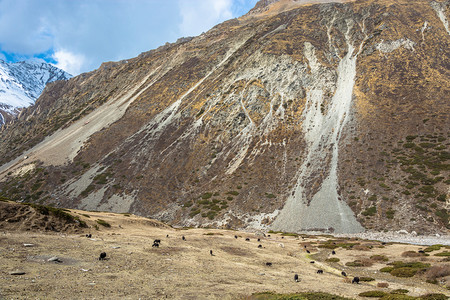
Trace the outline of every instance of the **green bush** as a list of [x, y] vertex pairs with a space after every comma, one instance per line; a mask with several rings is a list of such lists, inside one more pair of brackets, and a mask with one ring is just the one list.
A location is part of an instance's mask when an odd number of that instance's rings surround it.
[[109, 228], [111, 227], [111, 225], [105, 221], [101, 219], [97, 219], [96, 221], [99, 225]]
[[450, 256], [450, 252], [446, 251], [445, 251], [443, 252], [442, 252], [434, 254], [434, 256], [442, 256], [446, 257]]
[[388, 294], [380, 298], [380, 300], [413, 300], [418, 298], [402, 294]]
[[409, 290], [403, 289], [397, 289], [392, 291], [391, 290], [391, 294], [406, 294], [410, 291]]
[[335, 258], [330, 258], [326, 259], [326, 262], [336, 263], [340, 261], [340, 259], [338, 258], [333, 257]]
[[382, 255], [374, 255], [369, 258], [376, 261], [388, 261], [388, 258], [386, 256]]
[[107, 183], [107, 179], [113, 174], [106, 172], [101, 174], [100, 174], [94, 177], [94, 179], [93, 179], [96, 184], [105, 184]]
[[86, 197], [89, 193], [95, 189], [95, 185], [91, 184], [88, 187], [80, 193], [81, 196]]
[[213, 220], [216, 216], [216, 212], [214, 211], [209, 211], [206, 215], [207, 218], [208, 216], [208, 219]]
[[418, 262], [409, 262], [405, 263], [401, 261], [396, 261], [392, 263], [387, 264], [389, 265], [393, 265], [395, 269], [396, 268], [400, 268], [405, 267], [421, 269], [430, 267], [430, 264], [426, 263]]
[[348, 266], [353, 267], [358, 267], [371, 266], [372, 264], [372, 262], [368, 260], [356, 260], [352, 262], [348, 262], [344, 265]]
[[183, 205], [183, 207], [191, 207], [193, 204], [193, 202], [189, 201], [187, 203], [186, 201]]
[[394, 218], [395, 210], [391, 209], [388, 209], [386, 212], [386, 216], [388, 219], [392, 219]]
[[366, 210], [362, 212], [362, 215], [367, 216], [374, 216], [376, 213], [376, 208], [377, 207], [373, 206], [366, 209]]
[[327, 243], [317, 246], [320, 248], [331, 249], [335, 249], [339, 247], [335, 244]]
[[319, 292], [308, 292], [304, 293], [286, 294], [277, 294], [273, 292], [264, 292], [260, 293], [256, 293], [247, 298], [250, 300], [349, 300], [351, 299], [331, 294]]
[[438, 245], [433, 245], [428, 247], [423, 250], [425, 252], [430, 252], [440, 250], [443, 245], [437, 244]]
[[231, 191], [227, 192], [227, 194], [233, 195], [236, 196], [240, 194], [236, 191]]
[[193, 217], [201, 212], [201, 209], [199, 208], [198, 208], [191, 210], [191, 211], [189, 215], [192, 219]]
[[374, 291], [368, 291], [360, 293], [359, 296], [364, 297], [373, 297], [380, 298], [386, 295], [386, 293], [382, 291], [372, 290]]
[[385, 267], [381, 269], [380, 268], [380, 272], [385, 272], [390, 273], [393, 269], [394, 271], [394, 267]]
[[286, 232], [284, 232], [280, 235], [285, 236], [289, 236], [298, 237], [298, 234], [294, 233]]
[[419, 297], [419, 299], [424, 300], [447, 300], [449, 297], [443, 294], [433, 293], [431, 294], [427, 294]]
[[396, 277], [400, 277], [404, 278], [409, 277], [413, 277], [418, 271], [418, 269], [416, 268], [406, 267], [402, 267], [400, 268], [396, 268], [390, 272], [390, 274]]
[[371, 277], [360, 277], [360, 281], [364, 282], [368, 282], [375, 281], [375, 279]]
[[208, 192], [206, 193], [205, 193], [200, 197], [205, 200], [211, 198], [213, 194]]

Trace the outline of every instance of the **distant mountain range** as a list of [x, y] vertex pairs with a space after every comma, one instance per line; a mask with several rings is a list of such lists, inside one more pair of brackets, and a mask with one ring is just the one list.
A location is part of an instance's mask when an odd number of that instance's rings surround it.
[[4, 124], [6, 121], [19, 112], [21, 108], [27, 107], [33, 104], [45, 88], [46, 84], [58, 80], [67, 80], [73, 76], [50, 64], [44, 62], [31, 60], [14, 63], [10, 63], [0, 60], [0, 125]]

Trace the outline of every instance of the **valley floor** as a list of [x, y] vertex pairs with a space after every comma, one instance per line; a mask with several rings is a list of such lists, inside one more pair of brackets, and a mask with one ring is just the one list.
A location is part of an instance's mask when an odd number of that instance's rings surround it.
[[[401, 256], [406, 251], [418, 252], [426, 246], [386, 243], [350, 238], [336, 238], [329, 236], [286, 236], [274, 233], [263, 235], [237, 231], [210, 229], [175, 229], [158, 222], [131, 215], [93, 212], [85, 212], [72, 210], [72, 214], [77, 215], [91, 226], [90, 230], [73, 234], [23, 231], [5, 231], [0, 233], [0, 299], [203, 299], [245, 299], [253, 293], [271, 291], [278, 293], [290, 293], [311, 291], [328, 293], [358, 299], [361, 292], [376, 290], [387, 292], [398, 289], [407, 289], [410, 296], [418, 296], [430, 293], [440, 293], [450, 296], [450, 292], [444, 285], [425, 283], [425, 273], [407, 279], [378, 271], [392, 261], [410, 262], [415, 261], [449, 267], [445, 257], [433, 255], [447, 250], [442, 249], [431, 252], [429, 256]], [[351, 284], [353, 276], [372, 277], [374, 281]], [[345, 264], [357, 260], [363, 261], [366, 267], [350, 267]], [[110, 228], [97, 225], [99, 229], [95, 229], [98, 218], [110, 224]], [[342, 245], [334, 249], [336, 254], [332, 254], [331, 249], [318, 246]], [[100, 252], [107, 252], [107, 259], [102, 261], [98, 259]], [[155, 239], [161, 239], [161, 247], [151, 247]], [[389, 261], [378, 260], [374, 255], [385, 256]], [[61, 262], [49, 262], [48, 259], [56, 256]], [[376, 287], [380, 282], [388, 284], [387, 288]], [[340, 262], [325, 262], [330, 258], [338, 258]], [[294, 274], [299, 274], [300, 282], [294, 282]], [[15, 271], [23, 271], [24, 275], [11, 275]], [[340, 271], [345, 271], [349, 277], [343, 277]], [[93, 238], [86, 238], [85, 233], [91, 233]], [[316, 274], [319, 269], [323, 270], [323, 274]], [[448, 276], [439, 280], [449, 280]], [[266, 266], [267, 261], [273, 266]]]

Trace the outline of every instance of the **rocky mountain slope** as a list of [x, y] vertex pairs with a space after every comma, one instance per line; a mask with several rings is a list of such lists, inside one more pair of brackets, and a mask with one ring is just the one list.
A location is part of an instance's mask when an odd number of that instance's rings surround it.
[[72, 76], [66, 72], [48, 63], [30, 60], [16, 63], [6, 63], [0, 59], [0, 126], [17, 114], [23, 108], [32, 105], [40, 95], [48, 83], [58, 80], [69, 80]]
[[99, 69], [64, 82], [51, 83], [32, 109], [25, 109], [19, 119], [1, 132], [0, 154], [0, 187], [2, 195], [12, 199], [101, 211], [130, 212], [180, 225], [268, 228], [285, 231], [316, 230], [330, 232], [357, 232], [365, 230], [414, 230], [419, 233], [449, 231], [448, 209], [450, 205], [449, 148], [450, 35], [448, 25], [450, 14], [449, 1], [429, 1], [383, 0], [310, 3], [306, 1], [262, 1], [244, 17], [224, 22], [198, 37], [183, 39], [126, 61], [105, 63]]

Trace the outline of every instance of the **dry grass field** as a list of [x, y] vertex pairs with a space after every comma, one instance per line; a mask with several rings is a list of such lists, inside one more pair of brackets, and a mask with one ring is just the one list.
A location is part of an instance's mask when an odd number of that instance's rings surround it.
[[[0, 229], [0, 299], [252, 299], [251, 294], [271, 291], [275, 293], [324, 292], [354, 299], [362, 299], [359, 293], [377, 290], [387, 293], [400, 289], [408, 290], [407, 295], [416, 297], [432, 293], [449, 294], [449, 263], [445, 256], [434, 255], [448, 251], [445, 247], [429, 249], [425, 246], [385, 243], [355, 239], [338, 239], [328, 236], [284, 235], [280, 233], [258, 233], [213, 229], [175, 229], [159, 222], [131, 215], [71, 210], [71, 214], [86, 222], [89, 227], [81, 230], [68, 229], [59, 233], [12, 226], [14, 222], [3, 218]], [[379, 270], [395, 261], [423, 263], [431, 266], [414, 269], [419, 272], [413, 277], [397, 277]], [[373, 278], [373, 281], [350, 284], [353, 276]], [[151, 247], [155, 239], [161, 239], [160, 247]], [[98, 260], [100, 252], [107, 252], [106, 260]], [[294, 274], [298, 274], [300, 281], [294, 282]], [[15, 271], [21, 271], [22, 275], [11, 275]], [[418, 250], [432, 251], [421, 255]], [[341, 275], [342, 270], [348, 273], [347, 278]], [[47, 261], [56, 256], [59, 261]], [[360, 266], [346, 266], [348, 262]], [[319, 269], [323, 270], [323, 274], [316, 274]], [[85, 236], [89, 233], [93, 234], [91, 238]], [[426, 283], [432, 279], [435, 283]]]

